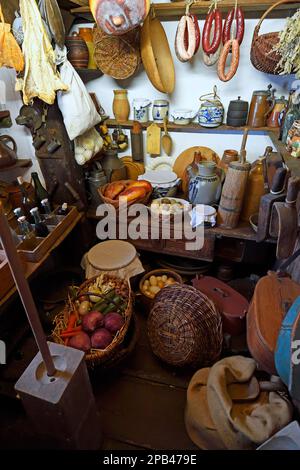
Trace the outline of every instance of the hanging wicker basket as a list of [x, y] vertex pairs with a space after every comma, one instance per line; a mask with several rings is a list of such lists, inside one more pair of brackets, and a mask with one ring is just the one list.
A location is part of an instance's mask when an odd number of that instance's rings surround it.
[[[131, 323], [133, 312], [133, 302], [132, 304], [133, 297], [130, 285], [130, 283], [114, 276], [104, 275], [103, 282], [110, 281], [117, 285], [126, 284], [126, 289], [128, 293], [127, 298], [127, 307], [123, 314], [125, 322], [121, 330], [117, 333], [109, 346], [105, 350], [92, 349], [87, 353], [85, 357], [87, 365], [90, 368], [103, 365], [107, 363], [113, 363], [115, 358], [119, 357], [127, 334]], [[60, 335], [64, 331], [66, 330], [72, 309], [67, 305], [63, 311], [54, 319], [55, 327], [52, 334], [52, 340], [57, 343], [64, 344], [64, 342]], [[89, 286], [93, 285], [99, 276], [89, 279], [80, 286], [77, 296], [77, 299], [89, 291]]]
[[139, 46], [140, 36], [140, 28], [137, 28], [121, 36], [112, 36], [105, 33], [99, 28], [94, 28], [94, 34], [93, 32], [95, 50], [94, 57], [98, 68], [105, 74], [119, 80], [127, 79], [136, 73], [141, 63], [141, 59]]
[[221, 317], [215, 306], [206, 296], [196, 289], [190, 286], [175, 284], [161, 290], [156, 299], [148, 320], [148, 334], [152, 350], [156, 356], [168, 364], [179, 367], [187, 366], [196, 367], [204, 367], [212, 364], [219, 358], [222, 348], [222, 322]]
[[271, 6], [262, 16], [254, 31], [251, 48], [250, 56], [253, 66], [259, 71], [275, 75], [279, 75], [282, 71], [278, 66], [281, 59], [281, 55], [278, 52], [274, 51], [274, 47], [279, 43], [279, 32], [273, 32], [259, 35], [260, 28], [264, 20], [273, 9], [282, 4], [287, 3], [300, 3], [296, 0], [280, 0], [280, 1]]

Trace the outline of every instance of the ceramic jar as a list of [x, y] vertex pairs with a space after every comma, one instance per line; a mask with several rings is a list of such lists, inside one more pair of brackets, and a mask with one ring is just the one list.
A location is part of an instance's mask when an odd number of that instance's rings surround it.
[[287, 142], [287, 150], [291, 152], [291, 155], [296, 158], [300, 158], [300, 120], [295, 120], [291, 128], [288, 133]]
[[139, 121], [137, 122], [145, 123], [149, 121], [149, 108], [151, 104], [151, 101], [147, 99], [142, 98], [140, 99], [136, 99], [133, 101], [134, 115], [134, 120]]
[[154, 122], [163, 123], [165, 117], [169, 118], [169, 102], [166, 100], [155, 100], [153, 104], [153, 118]]
[[211, 206], [218, 203], [221, 195], [223, 175], [222, 171], [222, 179], [217, 173], [217, 167], [216, 163], [208, 161], [203, 161], [200, 163], [194, 163], [187, 168], [189, 183], [189, 201], [193, 204], [202, 204]]
[[238, 161], [239, 160], [239, 156], [237, 151], [235, 150], [229, 149], [224, 151], [222, 159], [219, 166], [226, 172], [227, 172], [229, 164], [234, 161]]
[[224, 114], [224, 108], [217, 94], [217, 88], [218, 87], [214, 86], [213, 93], [207, 94], [200, 97], [201, 104], [200, 109], [198, 115], [198, 121], [201, 126], [211, 128], [220, 126], [223, 122]]
[[127, 90], [114, 90], [113, 112], [116, 120], [119, 122], [124, 122], [128, 120], [130, 112], [130, 105], [128, 99], [128, 94]]
[[93, 29], [91, 28], [80, 28], [79, 31], [79, 35], [85, 42], [88, 48], [89, 52], [89, 56], [88, 69], [93, 69], [93, 70], [97, 69], [97, 66], [95, 61], [94, 56], [95, 49], [93, 39]]
[[87, 46], [84, 40], [80, 37], [78, 33], [74, 32], [71, 36], [66, 37], [66, 44], [68, 52], [68, 61], [72, 64], [74, 68], [87, 68], [89, 61], [89, 51]]

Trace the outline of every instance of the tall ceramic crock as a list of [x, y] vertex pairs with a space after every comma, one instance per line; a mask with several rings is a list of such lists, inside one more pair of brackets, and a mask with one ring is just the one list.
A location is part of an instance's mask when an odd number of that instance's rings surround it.
[[72, 64], [74, 68], [87, 68], [89, 61], [89, 51], [86, 43], [82, 37], [81, 38], [77, 32], [73, 32], [71, 36], [66, 37], [66, 44], [68, 51], [68, 61]]
[[194, 163], [187, 168], [189, 180], [189, 201], [193, 204], [215, 205], [219, 201], [221, 194], [222, 186], [222, 182], [224, 178], [224, 174], [221, 169], [221, 178], [217, 172], [217, 167], [216, 163], [208, 161], [203, 161], [199, 163]]
[[130, 112], [130, 105], [128, 99], [128, 94], [127, 90], [114, 90], [113, 112], [116, 120], [119, 122], [124, 122], [128, 120]]

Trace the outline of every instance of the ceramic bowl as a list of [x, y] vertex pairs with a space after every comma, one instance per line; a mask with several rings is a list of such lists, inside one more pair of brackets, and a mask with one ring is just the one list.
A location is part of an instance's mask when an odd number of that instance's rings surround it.
[[198, 113], [194, 111], [189, 109], [177, 109], [173, 111], [172, 116], [173, 119], [175, 124], [182, 125], [186, 125], [190, 124], [197, 114]]

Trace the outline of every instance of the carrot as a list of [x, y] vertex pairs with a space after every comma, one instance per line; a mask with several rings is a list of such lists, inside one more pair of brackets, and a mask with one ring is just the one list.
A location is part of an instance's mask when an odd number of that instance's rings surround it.
[[77, 314], [73, 313], [71, 314], [70, 314], [68, 322], [67, 329], [64, 331], [70, 331], [75, 328], [76, 323], [77, 319], [76, 315]]
[[80, 333], [82, 331], [82, 327], [80, 326], [69, 330], [67, 330], [64, 331], [59, 335], [63, 338], [70, 337], [70, 335], [72, 335]]
[[74, 331], [63, 333], [60, 335], [62, 339], [66, 339], [71, 338], [77, 335], [81, 332], [81, 330], [79, 331]]

